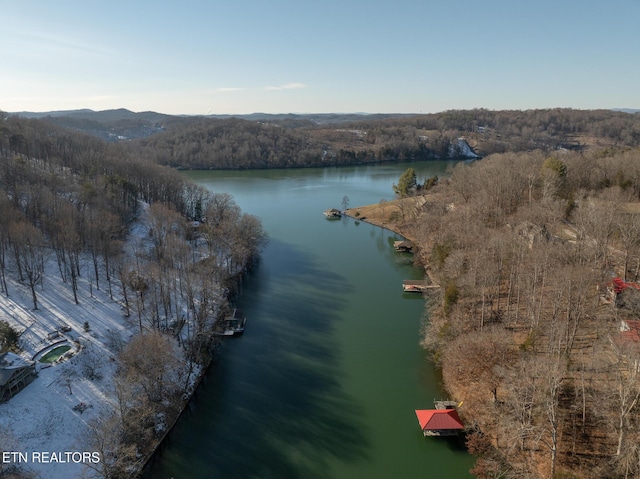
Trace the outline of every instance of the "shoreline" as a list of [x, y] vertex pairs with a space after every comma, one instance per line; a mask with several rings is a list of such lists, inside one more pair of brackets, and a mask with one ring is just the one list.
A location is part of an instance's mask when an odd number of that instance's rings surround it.
[[[342, 214], [356, 221], [362, 221], [377, 227], [383, 228], [400, 236], [414, 243], [416, 238], [400, 223], [393, 219], [393, 211], [401, 211], [404, 207], [400, 204], [405, 203], [410, 204], [413, 209], [417, 201], [424, 197], [412, 197], [408, 198], [391, 200], [383, 206], [378, 204], [349, 208]], [[145, 458], [140, 467], [132, 477], [136, 479], [142, 479], [148, 468], [152, 465], [156, 455], [160, 452], [166, 440], [184, 414], [188, 409], [191, 402], [197, 393], [199, 387], [210, 368], [214, 366], [215, 348], [206, 365], [202, 368], [189, 397], [184, 401], [178, 414]], [[242, 281], [242, 275], [238, 275], [236, 285]]]
[[156, 454], [159, 452], [168, 436], [173, 430], [179, 421], [188, 409], [191, 402], [213, 362], [213, 355], [201, 370], [202, 371], [194, 384], [193, 391], [184, 402], [174, 420], [159, 439], [145, 458], [140, 467], [133, 477], [139, 479], [143, 477], [148, 467], [152, 464]]
[[132, 477], [136, 479], [141, 479], [144, 475], [147, 468], [152, 464], [156, 454], [158, 453], [167, 438], [189, 407], [190, 404], [209, 369], [212, 365], [215, 355], [215, 350], [218, 348], [214, 348], [213, 352], [206, 364], [203, 365], [195, 382], [192, 390], [188, 397], [183, 402], [179, 410], [171, 424], [167, 427], [162, 435], [148, 453], [135, 473]]
[[428, 204], [441, 200], [438, 194], [429, 193], [421, 195], [391, 200], [374, 204], [350, 208], [342, 213], [356, 221], [362, 221], [377, 227], [383, 228], [396, 234], [411, 242], [414, 248], [414, 265], [423, 268], [425, 275], [433, 285], [438, 283], [432, 274], [428, 259], [428, 248], [432, 245], [417, 240], [413, 220], [419, 216], [421, 210]]
[[410, 241], [415, 243], [415, 237], [411, 232], [406, 220], [404, 222], [398, 221], [403, 216], [408, 216], [412, 217], [415, 209], [423, 205], [425, 201], [425, 196], [418, 196], [391, 200], [380, 203], [349, 208], [343, 212], [344, 215], [357, 221], [362, 221], [367, 223], [387, 230], [397, 234]]
[[[153, 463], [155, 456], [162, 448], [166, 440], [177, 424], [189, 408], [191, 402], [195, 396], [204, 378], [208, 373], [214, 362], [219, 347], [224, 339], [220, 339], [212, 335], [211, 341], [211, 350], [208, 358], [206, 362], [200, 369], [189, 396], [182, 402], [179, 412], [175, 416], [175, 418], [158, 439], [146, 456], [140, 466], [131, 477], [137, 479], [143, 478], [146, 471]], [[242, 281], [243, 273], [237, 275], [234, 285], [236, 288]], [[225, 299], [230, 306], [232, 296], [231, 295]], [[221, 319], [220, 316], [215, 322]]]
[[356, 208], [344, 211], [344, 215], [356, 221], [361, 221], [397, 234], [410, 241], [414, 240], [409, 236], [401, 231], [397, 226], [381, 223], [376, 220], [369, 219], [368, 217], [360, 217], [356, 216], [349, 211], [352, 210], [358, 210], [357, 206]]
[[[411, 204], [411, 208], [415, 208], [415, 204], [423, 197], [411, 197], [407, 198], [390, 200], [384, 205], [379, 204], [367, 205], [350, 208], [343, 212], [344, 215], [356, 221], [362, 221], [377, 227], [393, 232], [410, 241], [415, 243], [415, 236], [408, 231], [406, 226], [393, 219], [393, 213], [403, 209], [402, 203]], [[216, 347], [208, 361], [201, 369], [200, 373], [189, 396], [183, 403], [178, 414], [145, 458], [137, 472], [132, 476], [136, 479], [142, 479], [148, 468], [152, 465], [156, 455], [160, 452], [166, 440], [188, 408], [205, 376], [214, 363]], [[237, 279], [237, 285], [242, 281], [242, 274]], [[425, 265], [421, 262], [426, 274], [428, 274]]]

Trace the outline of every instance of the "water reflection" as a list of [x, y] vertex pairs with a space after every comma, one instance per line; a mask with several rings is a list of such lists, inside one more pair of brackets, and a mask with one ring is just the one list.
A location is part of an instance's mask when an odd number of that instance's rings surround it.
[[[249, 318], [244, 336], [226, 341], [217, 362], [195, 399], [191, 412], [179, 423], [147, 479], [254, 478], [419, 478], [427, 471], [435, 477], [465, 477], [472, 461], [466, 454], [451, 450], [445, 443], [425, 440], [417, 425], [413, 409], [428, 407], [440, 393], [434, 370], [425, 363], [425, 353], [417, 343], [424, 302], [421, 295], [402, 295], [401, 280], [422, 278], [421, 270], [409, 267], [412, 257], [393, 251], [394, 234], [351, 219], [329, 222], [321, 215], [327, 207], [338, 206], [346, 193], [352, 205], [372, 204], [386, 196], [406, 165], [356, 169], [313, 169], [298, 171], [194, 172], [190, 175], [212, 191], [229, 191], [243, 210], [260, 217], [271, 239], [260, 266], [247, 278], [238, 304]], [[439, 174], [444, 165], [423, 165]], [[305, 187], [322, 184], [322, 188]]]
[[[241, 304], [249, 320], [244, 337], [226, 344], [219, 360], [209, 375], [205, 389], [219, 389], [208, 404], [197, 403], [195, 415], [191, 415], [175, 430], [181, 441], [190, 440], [198, 452], [185, 459], [163, 455], [146, 477], [158, 477], [157, 470], [169, 471], [177, 477], [201, 478], [222, 477], [325, 478], [329, 467], [324, 458], [331, 457], [348, 462], [367, 460], [368, 445], [366, 424], [357, 403], [341, 389], [337, 356], [339, 352], [332, 340], [332, 330], [345, 306], [351, 288], [343, 277], [322, 267], [317, 258], [292, 244], [274, 239], [269, 245], [268, 260], [260, 264], [247, 280]], [[278, 271], [273, 276], [271, 268], [276, 262]], [[201, 395], [210, 396], [205, 390]]]

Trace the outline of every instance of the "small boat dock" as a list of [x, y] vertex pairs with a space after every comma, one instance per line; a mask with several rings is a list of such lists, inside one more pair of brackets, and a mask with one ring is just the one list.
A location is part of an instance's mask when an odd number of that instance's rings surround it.
[[342, 217], [342, 213], [340, 210], [333, 208], [326, 210], [323, 213], [327, 219], [339, 219]]
[[420, 293], [431, 289], [435, 289], [441, 287], [438, 285], [430, 284], [425, 280], [404, 280], [402, 286], [404, 292], [413, 292]]
[[244, 332], [246, 322], [246, 318], [243, 314], [242, 310], [237, 308], [233, 310], [232, 314], [226, 317], [220, 322], [221, 326], [214, 334], [218, 336], [230, 336], [239, 335]]
[[434, 401], [436, 409], [426, 410], [414, 410], [424, 436], [437, 437], [456, 436], [464, 429], [464, 425], [461, 420], [457, 412], [458, 403], [454, 401]]
[[413, 244], [409, 241], [403, 240], [401, 241], [394, 241], [393, 246], [395, 250], [395, 251], [402, 252], [409, 252], [409, 253], [413, 252]]
[[456, 401], [454, 401], [434, 400], [435, 409], [440, 410], [453, 409], [457, 408], [458, 404]]

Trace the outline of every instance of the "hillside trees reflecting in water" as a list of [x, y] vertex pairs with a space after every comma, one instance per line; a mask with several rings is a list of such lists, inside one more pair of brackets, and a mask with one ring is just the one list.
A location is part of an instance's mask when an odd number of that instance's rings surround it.
[[493, 155], [473, 164], [458, 164], [447, 181], [442, 181], [425, 196], [426, 203], [411, 232], [419, 241], [432, 278], [444, 287], [440, 297], [431, 301], [424, 340], [442, 367], [444, 382], [454, 398], [465, 401], [461, 410], [477, 430], [470, 435], [470, 451], [480, 455], [475, 470], [479, 477], [554, 477], [563, 472], [585, 477], [630, 477], [639, 474], [640, 457], [634, 443], [640, 423], [638, 404], [637, 354], [640, 344], [620, 334], [621, 320], [635, 321], [640, 313], [632, 301], [622, 310], [610, 288], [614, 276], [637, 282], [640, 274], [640, 149], [583, 153], [530, 153]]

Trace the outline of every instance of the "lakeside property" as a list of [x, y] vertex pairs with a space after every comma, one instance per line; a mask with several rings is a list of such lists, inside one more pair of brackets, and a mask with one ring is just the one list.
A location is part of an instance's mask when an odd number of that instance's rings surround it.
[[427, 200], [426, 196], [413, 196], [409, 197], [380, 201], [379, 203], [349, 208], [345, 212], [346, 215], [358, 221], [364, 221], [373, 225], [393, 231], [414, 243], [416, 239], [414, 233], [411, 223]]
[[408, 208], [405, 202], [390, 205], [383, 202], [347, 212], [351, 217], [373, 222], [400, 233], [419, 247], [418, 257], [432, 281], [443, 286], [430, 300], [422, 341], [442, 369], [443, 384], [453, 398], [465, 402], [460, 412], [466, 423], [474, 425], [467, 437], [470, 451], [479, 457], [473, 472], [484, 478], [506, 473], [516, 477], [629, 477], [637, 474], [639, 412], [636, 399], [640, 390], [638, 338], [634, 321], [640, 312], [637, 288], [640, 259], [639, 209], [639, 149], [591, 153], [534, 153], [494, 155], [470, 165], [460, 164], [423, 199], [412, 199], [410, 205], [423, 204], [420, 208]]
[[[232, 277], [223, 285], [215, 280], [210, 270], [205, 270], [207, 280], [192, 269], [189, 278], [172, 278], [190, 290], [192, 301], [208, 305], [196, 314], [176, 289], [170, 299], [183, 315], [179, 321], [157, 315], [161, 306], [152, 302], [162, 262], [156, 262], [157, 244], [154, 240], [154, 228], [161, 229], [167, 215], [152, 206], [142, 205], [140, 214], [123, 246], [123, 263], [129, 265], [126, 275], [108, 280], [99, 289], [91, 275], [77, 277], [75, 295], [71, 293], [69, 284], [59, 278], [59, 265], [53, 255], [44, 260], [38, 295], [38, 309], [29, 309], [32, 299], [27, 288], [10, 276], [4, 282], [5, 292], [0, 297], [0, 311], [11, 329], [17, 332], [19, 355], [9, 352], [0, 355], [0, 436], [2, 448], [30, 455], [44, 451], [77, 451], [80, 446], [98, 457], [99, 461], [76, 461], [8, 463], [4, 466], [17, 472], [34, 473], [51, 479], [81, 477], [89, 473], [109, 477], [119, 471], [134, 471], [143, 467], [186, 406], [208, 366], [217, 343], [211, 336], [219, 320], [228, 309], [228, 290]], [[207, 262], [205, 242], [195, 238], [193, 251], [188, 257], [193, 269]], [[196, 337], [202, 341], [196, 355], [188, 347]], [[178, 235], [164, 238], [175, 246], [180, 244]], [[97, 278], [108, 277], [108, 272], [100, 265]], [[170, 291], [169, 277], [165, 276], [161, 286]], [[234, 268], [236, 275], [245, 267], [238, 261]], [[89, 263], [90, 257], [81, 254], [80, 260]], [[132, 447], [142, 437], [146, 443]], [[143, 403], [146, 414], [138, 417]], [[233, 333], [245, 325], [233, 325]], [[132, 438], [127, 446], [124, 437]]]

